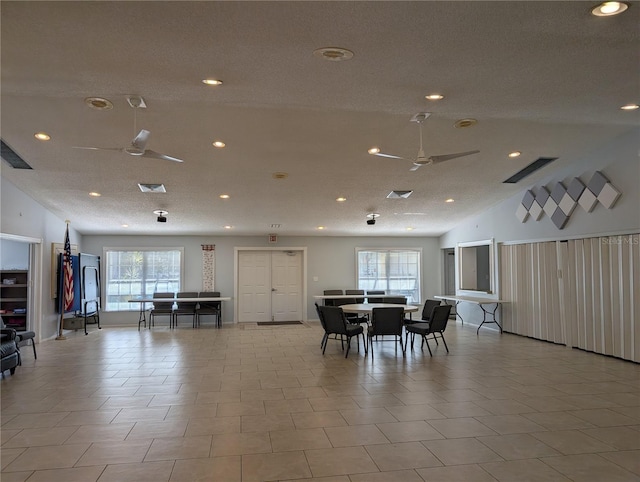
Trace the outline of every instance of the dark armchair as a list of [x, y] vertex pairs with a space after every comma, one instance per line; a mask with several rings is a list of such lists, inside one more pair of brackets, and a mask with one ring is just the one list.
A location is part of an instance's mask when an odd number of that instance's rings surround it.
[[404, 326], [407, 333], [405, 341], [405, 349], [409, 337], [409, 333], [411, 333], [411, 348], [413, 351], [415, 334], [422, 336], [421, 350], [423, 348], [425, 341], [426, 343], [430, 354], [432, 357], [432, 352], [428, 342], [428, 337], [431, 336], [436, 342], [438, 345], [437, 335], [439, 335], [443, 342], [447, 352], [449, 352], [448, 347], [444, 338], [444, 332], [446, 328], [451, 309], [451, 305], [441, 305], [433, 308], [431, 319], [429, 323], [417, 323]]
[[[351, 338], [355, 336], [357, 337], [362, 336], [364, 349], [366, 354], [367, 348], [364, 337], [364, 330], [362, 326], [348, 323], [343, 311], [340, 307], [324, 306], [318, 306], [318, 310], [321, 321], [325, 330], [325, 335], [323, 338], [324, 343], [323, 350], [324, 355], [330, 335], [340, 335], [343, 351], [344, 349], [344, 337], [346, 337], [347, 347], [345, 358], [347, 358], [350, 350]], [[359, 352], [359, 343], [358, 350]]]

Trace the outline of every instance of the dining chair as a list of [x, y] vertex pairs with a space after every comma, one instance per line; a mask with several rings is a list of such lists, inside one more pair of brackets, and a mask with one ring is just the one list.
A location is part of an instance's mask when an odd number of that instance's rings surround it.
[[[341, 288], [340, 290], [334, 289], [330, 289], [328, 290], [324, 290], [323, 294], [326, 296], [329, 295], [340, 295], [340, 296], [344, 295], [344, 292]], [[324, 301], [324, 305], [329, 306], [337, 306], [336, 302], [339, 300], [329, 298], [325, 298]]]
[[373, 346], [374, 336], [377, 340], [377, 336], [394, 335], [394, 340], [398, 342], [404, 357], [405, 353], [405, 347], [402, 342], [404, 308], [400, 307], [381, 307], [372, 309], [371, 324], [368, 329], [367, 335], [369, 348], [373, 359], [374, 355]]
[[428, 340], [429, 334], [438, 344], [437, 337], [438, 333], [445, 346], [447, 353], [449, 353], [448, 347], [444, 338], [444, 332], [447, 326], [451, 305], [441, 305], [435, 307], [432, 312], [430, 322], [426, 323], [417, 323], [404, 326], [407, 333], [405, 340], [405, 351], [410, 332], [411, 334], [411, 348], [413, 351], [415, 335], [417, 334], [422, 337], [421, 349], [423, 349], [424, 343], [426, 342], [430, 355], [433, 356]]
[[325, 335], [324, 339], [324, 344], [322, 352], [325, 353], [328, 340], [330, 335], [341, 335], [341, 341], [343, 351], [344, 345], [343, 335], [347, 340], [347, 348], [345, 358], [347, 358], [350, 350], [351, 342], [351, 338], [355, 336], [359, 353], [358, 337], [362, 336], [365, 355], [367, 352], [367, 348], [364, 336], [364, 330], [362, 326], [348, 323], [343, 311], [340, 307], [336, 307], [323, 305], [318, 307], [319, 315], [324, 322]]
[[382, 300], [383, 303], [394, 304], [407, 304], [407, 298], [402, 296], [397, 296], [393, 297], [386, 297], [382, 299], [383, 301]]
[[[199, 301], [196, 311], [196, 326], [200, 326], [202, 316], [215, 316], [216, 324], [217, 328], [222, 326], [222, 311], [221, 307], [222, 303], [221, 301]], [[213, 291], [198, 292], [198, 298], [221, 297], [220, 292]]]
[[167, 316], [169, 319], [169, 327], [173, 327], [173, 301], [169, 302], [155, 301], [165, 298], [174, 298], [175, 294], [172, 292], [154, 292], [153, 295], [154, 302], [149, 314], [149, 328], [155, 325], [155, 318], [158, 316]]
[[[192, 327], [195, 328], [196, 326], [196, 310], [197, 302], [185, 302], [177, 301], [177, 305], [173, 312], [173, 322], [175, 327], [179, 326], [178, 325], [178, 318], [181, 316], [191, 316], [192, 320]], [[177, 298], [198, 298], [198, 292], [177, 292]]]
[[428, 323], [430, 320], [432, 315], [433, 309], [441, 304], [440, 300], [427, 299], [424, 304], [420, 320], [414, 320], [410, 318], [405, 318], [405, 324], [414, 324], [419, 322]]
[[361, 295], [361, 297], [356, 297], [354, 302], [359, 304], [365, 302], [365, 298], [364, 297], [365, 293], [364, 290], [347, 289], [346, 291], [345, 289], [345, 295]]
[[382, 303], [384, 299], [384, 298], [371, 297], [371, 295], [384, 295], [387, 293], [383, 290], [367, 290], [367, 297], [368, 303]]

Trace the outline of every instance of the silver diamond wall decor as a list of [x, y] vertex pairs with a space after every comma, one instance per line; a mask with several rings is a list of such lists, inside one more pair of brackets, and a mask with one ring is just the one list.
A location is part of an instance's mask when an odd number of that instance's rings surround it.
[[574, 178], [566, 188], [562, 182], [556, 182], [551, 191], [543, 186], [526, 191], [516, 211], [516, 216], [520, 222], [524, 223], [530, 217], [537, 221], [546, 214], [558, 229], [563, 229], [578, 204], [587, 212], [592, 212], [598, 202], [608, 209], [612, 209], [619, 198], [621, 194], [600, 171], [596, 171], [586, 185], [578, 178]]

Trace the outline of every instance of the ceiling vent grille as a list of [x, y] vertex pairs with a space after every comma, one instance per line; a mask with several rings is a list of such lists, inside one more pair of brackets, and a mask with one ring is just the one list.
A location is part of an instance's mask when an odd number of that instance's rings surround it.
[[164, 185], [162, 184], [148, 184], [139, 183], [138, 185], [141, 191], [143, 192], [162, 193], [166, 193], [166, 189]]
[[516, 183], [538, 170], [550, 163], [556, 160], [558, 158], [545, 157], [541, 157], [531, 163], [504, 181], [502, 183]]
[[33, 168], [2, 140], [0, 140], [1, 145], [0, 154], [3, 159], [13, 168], [18, 169], [31, 169]]
[[392, 190], [386, 197], [390, 199], [398, 199], [403, 198], [405, 199], [409, 197], [413, 192], [414, 191], [408, 190]]

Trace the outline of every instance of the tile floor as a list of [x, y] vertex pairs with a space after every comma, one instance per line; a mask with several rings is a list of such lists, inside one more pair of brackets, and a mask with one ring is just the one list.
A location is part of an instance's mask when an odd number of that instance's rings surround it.
[[477, 336], [474, 327], [451, 323], [445, 335], [452, 353], [435, 346], [433, 358], [418, 349], [403, 358], [391, 342], [375, 343], [375, 360], [354, 349], [346, 360], [337, 341], [330, 340], [324, 357], [319, 348], [322, 332], [317, 322], [299, 326], [261, 327], [254, 325], [169, 329], [161, 327], [139, 332], [134, 328], [107, 328], [70, 334], [67, 340], [40, 343], [37, 362], [26, 348], [23, 366], [0, 382], [2, 482], [86, 482], [303, 481], [345, 482], [496, 481], [640, 481], [640, 365], [485, 329]]

